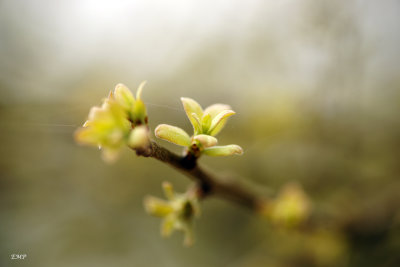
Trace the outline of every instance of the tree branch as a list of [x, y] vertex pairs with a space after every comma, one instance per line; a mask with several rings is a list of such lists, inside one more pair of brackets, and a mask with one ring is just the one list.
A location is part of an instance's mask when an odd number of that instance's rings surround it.
[[262, 200], [252, 192], [240, 185], [231, 181], [226, 181], [210, 173], [198, 165], [197, 159], [189, 154], [186, 156], [180, 156], [159, 145], [155, 142], [151, 141], [147, 149], [136, 149], [136, 153], [138, 156], [151, 157], [156, 159], [171, 166], [185, 175], [198, 183], [199, 187], [199, 193], [200, 197], [204, 198], [210, 195], [213, 195], [224, 198], [251, 209], [258, 210]]

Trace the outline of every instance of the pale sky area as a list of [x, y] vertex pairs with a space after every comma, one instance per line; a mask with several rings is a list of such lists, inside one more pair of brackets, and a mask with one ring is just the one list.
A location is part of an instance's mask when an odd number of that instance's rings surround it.
[[[142, 79], [167, 78], [201, 51], [216, 44], [222, 40], [227, 43], [230, 53], [226, 68], [239, 65], [255, 74], [261, 70], [248, 63], [248, 54], [243, 52], [254, 47], [271, 53], [286, 69], [268, 80], [282, 80], [285, 76], [301, 87], [309, 87], [315, 83], [315, 77], [330, 59], [329, 45], [333, 40], [321, 33], [313, 33], [309, 35], [308, 23], [309, 19], [318, 20], [318, 16], [311, 18], [308, 13], [319, 1], [264, 1], [260, 0], [242, 1], [102, 1], [88, 0], [56, 1], [24, 1], [6, 0], [0, 2], [0, 80], [3, 87], [13, 91], [10, 95], [21, 94], [32, 97], [53, 97], [62, 96], [66, 89], [58, 86], [59, 82], [69, 78], [77, 77], [96, 67], [105, 70], [112, 70], [122, 76], [129, 75]], [[397, 75], [399, 69], [387, 67], [398, 63], [398, 51], [400, 46], [398, 30], [400, 5], [398, 1], [346, 1], [336, 14], [329, 28], [333, 32], [337, 29], [346, 28], [346, 19], [353, 18], [361, 41], [355, 44], [344, 41], [339, 45], [351, 49], [367, 51], [370, 59], [365, 65], [366, 73], [372, 72], [378, 75], [373, 80]], [[277, 51], [269, 50], [259, 39], [270, 41]], [[261, 75], [252, 77], [253, 80], [263, 79]]]

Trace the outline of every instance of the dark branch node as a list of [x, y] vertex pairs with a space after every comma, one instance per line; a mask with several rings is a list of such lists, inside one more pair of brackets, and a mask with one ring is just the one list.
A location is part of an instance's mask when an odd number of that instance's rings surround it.
[[182, 173], [191, 178], [198, 184], [199, 195], [202, 199], [212, 194], [219, 196], [237, 203], [252, 209], [257, 210], [260, 201], [257, 196], [240, 185], [230, 182], [224, 182], [220, 179], [202, 168], [197, 163], [197, 158], [193, 153], [188, 153], [184, 156], [179, 156], [163, 147], [159, 145], [152, 140], [147, 148], [140, 149], [136, 149], [137, 156], [152, 157], [173, 167]]

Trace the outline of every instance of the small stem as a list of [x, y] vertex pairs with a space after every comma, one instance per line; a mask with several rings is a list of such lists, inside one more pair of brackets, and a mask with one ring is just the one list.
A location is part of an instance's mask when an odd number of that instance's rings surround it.
[[262, 201], [256, 195], [237, 183], [234, 183], [230, 181], [224, 181], [200, 167], [197, 163], [197, 159], [195, 157], [187, 156], [180, 156], [159, 145], [156, 142], [152, 141], [147, 149], [140, 150], [136, 150], [137, 155], [147, 157], [151, 157], [163, 162], [173, 167], [185, 175], [194, 180], [198, 183], [201, 190], [201, 197], [204, 198], [213, 194], [254, 210], [258, 210]]

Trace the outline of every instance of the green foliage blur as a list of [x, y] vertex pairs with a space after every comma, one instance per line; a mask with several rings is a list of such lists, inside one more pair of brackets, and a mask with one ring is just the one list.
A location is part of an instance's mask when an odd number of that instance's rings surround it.
[[[20, 1], [4, 0], [0, 5], [0, 266], [122, 266], [189, 266], [193, 267], [230, 266], [400, 266], [400, 149], [400, 100], [399, 59], [400, 35], [398, 31], [400, 5], [398, 1], [312, 1], [173, 1]], [[141, 97], [148, 108], [149, 125], [153, 130], [160, 123], [175, 125], [191, 133], [191, 126], [180, 103], [180, 97], [192, 97], [206, 106], [217, 102], [231, 105], [236, 112], [218, 138], [222, 144], [239, 144], [245, 152], [241, 157], [201, 158], [201, 164], [221, 175], [233, 175], [261, 195], [275, 197], [287, 184], [299, 184], [312, 202], [312, 222], [300, 229], [283, 227], [278, 221], [274, 223], [222, 199], [210, 198], [201, 203], [202, 214], [195, 224], [196, 244], [190, 248], [182, 247], [182, 233], [176, 233], [169, 239], [160, 238], [160, 220], [147, 215], [143, 207], [143, 198], [148, 194], [162, 197], [160, 186], [163, 181], [170, 181], [180, 193], [190, 185], [189, 179], [153, 159], [139, 158], [126, 147], [117, 162], [111, 165], [103, 162], [98, 149], [76, 145], [73, 139], [74, 131], [86, 121], [90, 106], [101, 105], [101, 99], [120, 82], [133, 89], [143, 80], [149, 81]], [[10, 254], [28, 254], [25, 260], [10, 260]], [[179, 148], [163, 141], [159, 142], [179, 154]]]

